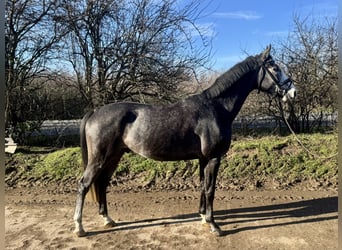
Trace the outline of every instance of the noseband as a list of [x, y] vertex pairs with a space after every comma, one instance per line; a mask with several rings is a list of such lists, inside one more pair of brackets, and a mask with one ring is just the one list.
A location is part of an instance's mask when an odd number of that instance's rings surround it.
[[276, 92], [284, 96], [290, 88], [291, 87], [285, 88], [287, 89], [283, 88], [286, 84], [292, 81], [289, 77], [283, 81], [281, 81], [275, 77], [265, 64], [274, 64], [274, 62], [273, 60], [269, 60], [271, 61], [264, 62], [261, 67], [263, 68], [264, 72], [263, 76], [260, 82], [259, 83], [258, 89], [260, 93], [261, 87], [261, 85], [264, 79], [265, 79], [266, 73], [268, 73], [272, 80], [275, 82], [276, 86]]

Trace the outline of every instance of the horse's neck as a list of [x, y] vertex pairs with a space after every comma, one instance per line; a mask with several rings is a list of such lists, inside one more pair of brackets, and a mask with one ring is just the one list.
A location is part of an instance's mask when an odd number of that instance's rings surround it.
[[232, 122], [238, 114], [242, 107], [250, 92], [254, 89], [252, 84], [251, 82], [247, 82], [243, 84], [243, 86], [236, 84], [232, 89], [228, 91], [223, 95], [219, 98], [219, 101], [224, 108], [229, 114]]

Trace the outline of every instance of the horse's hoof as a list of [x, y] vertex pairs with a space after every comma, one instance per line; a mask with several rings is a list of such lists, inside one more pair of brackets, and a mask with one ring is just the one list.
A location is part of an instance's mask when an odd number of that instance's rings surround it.
[[201, 219], [201, 223], [202, 225], [207, 224], [205, 217], [205, 215], [204, 214], [200, 214]]
[[218, 237], [223, 236], [223, 233], [221, 229], [217, 228], [213, 229], [211, 229], [211, 233], [215, 236]]
[[75, 235], [79, 237], [83, 237], [87, 235], [87, 234], [84, 230], [80, 230], [80, 231], [75, 230], [74, 233]]
[[223, 233], [219, 227], [215, 222], [207, 222], [205, 218], [205, 215], [204, 214], [200, 214], [201, 218], [201, 223], [203, 227], [208, 228], [209, 228], [210, 232], [214, 234], [216, 236], [222, 236], [223, 234]]
[[116, 226], [116, 223], [113, 221], [109, 221], [111, 222], [106, 222], [104, 225], [105, 228], [111, 228]]

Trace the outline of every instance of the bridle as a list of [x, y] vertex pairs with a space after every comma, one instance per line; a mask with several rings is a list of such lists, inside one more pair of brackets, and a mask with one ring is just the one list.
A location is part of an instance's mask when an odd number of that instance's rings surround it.
[[258, 85], [258, 91], [260, 92], [262, 83], [265, 78], [266, 74], [267, 73], [275, 83], [276, 85], [276, 93], [277, 93], [283, 96], [288, 92], [291, 87], [285, 88], [284, 87], [286, 84], [292, 81], [290, 77], [289, 77], [283, 81], [281, 81], [276, 77], [274, 75], [268, 68], [267, 66], [268, 64], [272, 66], [273, 65], [275, 64], [274, 60], [270, 59], [262, 64], [261, 66], [263, 70], [264, 73], [262, 78]]

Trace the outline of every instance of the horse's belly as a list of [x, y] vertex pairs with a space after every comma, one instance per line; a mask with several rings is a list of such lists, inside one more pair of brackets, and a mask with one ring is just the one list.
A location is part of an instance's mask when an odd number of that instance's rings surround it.
[[151, 135], [146, 135], [146, 133], [144, 137], [131, 135], [126, 136], [123, 141], [128, 148], [132, 151], [144, 157], [156, 160], [163, 161], [172, 161], [194, 159], [199, 157], [200, 151], [200, 144], [195, 140], [188, 138], [183, 138], [179, 139], [177, 136], [171, 137], [166, 138], [161, 136], [159, 137], [155, 137]]

